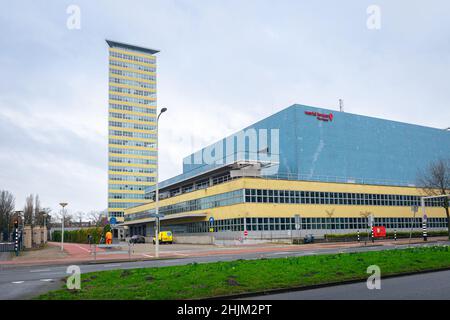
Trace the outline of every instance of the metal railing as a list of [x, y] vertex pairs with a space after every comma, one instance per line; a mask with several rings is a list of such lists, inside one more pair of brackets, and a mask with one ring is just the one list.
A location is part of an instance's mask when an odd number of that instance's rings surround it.
[[2, 242], [4, 243], [0, 243], [0, 252], [14, 252], [15, 250], [15, 243], [13, 242]]
[[[132, 248], [131, 248], [133, 244], [127, 243], [129, 244], [92, 244], [91, 247], [91, 255], [95, 256], [94, 257], [94, 260], [97, 260], [97, 255], [120, 254], [128, 254], [128, 256], [129, 260], [131, 258]], [[123, 246], [128, 246], [127, 250], [121, 250]], [[99, 248], [107, 249], [104, 251], [100, 251], [96, 250]], [[116, 250], [117, 247], [120, 250]]]

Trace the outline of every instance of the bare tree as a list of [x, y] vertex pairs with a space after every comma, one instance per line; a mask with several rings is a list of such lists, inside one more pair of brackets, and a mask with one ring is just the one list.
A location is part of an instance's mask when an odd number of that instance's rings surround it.
[[101, 226], [102, 222], [102, 219], [104, 215], [104, 212], [102, 211], [92, 211], [88, 213], [88, 216], [89, 218], [96, 227], [97, 227]]
[[50, 215], [51, 211], [51, 209], [49, 208], [43, 208], [40, 215], [41, 219], [42, 219], [40, 223], [43, 227], [44, 225], [48, 227], [50, 226], [52, 220], [52, 216]]
[[2, 232], [6, 232], [9, 237], [11, 223], [11, 219], [13, 215], [15, 206], [15, 201], [14, 197], [9, 191], [3, 190], [1, 191], [0, 192], [0, 240], [3, 240], [3, 237]]
[[331, 219], [332, 220], [331, 218], [333, 217], [334, 213], [335, 210], [333, 209], [331, 210], [325, 210], [327, 215], [329, 219], [329, 221], [331, 233], [333, 233], [332, 223]]
[[76, 213], [76, 217], [78, 220], [80, 229], [82, 226], [82, 221], [84, 214], [83, 212], [79, 211]]
[[24, 210], [24, 221], [25, 225], [31, 225], [33, 224], [34, 204], [34, 198], [32, 194], [30, 194], [26, 199]]
[[39, 195], [36, 195], [35, 197], [35, 201], [33, 218], [32, 225], [41, 225], [42, 219], [42, 214], [40, 204]]
[[[429, 196], [447, 195], [450, 194], [450, 158], [446, 159], [440, 159], [434, 162], [431, 162], [424, 172], [423, 171], [419, 172], [418, 177], [418, 185], [425, 194]], [[441, 206], [445, 209], [447, 220], [447, 226], [449, 234], [448, 236], [450, 240], [450, 225], [449, 202], [449, 197], [442, 197], [440, 202]]]

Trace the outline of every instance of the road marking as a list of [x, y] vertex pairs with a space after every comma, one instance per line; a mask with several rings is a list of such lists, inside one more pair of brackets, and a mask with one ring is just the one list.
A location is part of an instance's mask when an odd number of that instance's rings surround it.
[[30, 270], [31, 273], [44, 272], [48, 272], [52, 270], [48, 269], [39, 269], [37, 270]]
[[173, 255], [184, 256], [188, 256], [188, 254], [178, 253], [174, 253], [168, 252], [168, 255], [173, 254]]
[[85, 251], [90, 253], [91, 251], [78, 245], [75, 246]]
[[20, 284], [25, 282], [23, 281], [15, 281], [11, 283], [15, 284]]
[[53, 281], [53, 279], [42, 279], [39, 281], [48, 282]]
[[153, 258], [153, 256], [152, 255], [142, 254], [143, 256]]

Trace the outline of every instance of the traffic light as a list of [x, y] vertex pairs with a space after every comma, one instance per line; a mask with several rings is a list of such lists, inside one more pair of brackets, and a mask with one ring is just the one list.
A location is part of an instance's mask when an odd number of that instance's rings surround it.
[[17, 230], [18, 226], [18, 222], [16, 219], [14, 222], [14, 228], [16, 228]]

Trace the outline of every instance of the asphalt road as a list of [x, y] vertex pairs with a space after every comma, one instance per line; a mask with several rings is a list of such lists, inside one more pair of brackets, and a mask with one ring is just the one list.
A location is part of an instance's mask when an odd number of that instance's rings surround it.
[[378, 299], [387, 300], [450, 300], [450, 271], [439, 271], [437, 272], [425, 273], [407, 276], [402, 276], [393, 278], [381, 279], [381, 287], [379, 290], [375, 289], [369, 290], [365, 282], [327, 287], [300, 291], [294, 291], [277, 294], [274, 294], [245, 298], [251, 300], [255, 299], [260, 300], [380, 300]]
[[[29, 299], [47, 291], [60, 288], [63, 284], [62, 279], [69, 275], [66, 271], [68, 266], [22, 266], [20, 267], [8, 265], [10, 266], [0, 266], [0, 300], [23, 299]], [[173, 259], [141, 261], [135, 262], [102, 263], [94, 264], [87, 264], [79, 265], [82, 273], [98, 271], [121, 269], [129, 269], [149, 267], [159, 267], [188, 264], [193, 262], [202, 263], [221, 261], [229, 261], [243, 259], [278, 258], [292, 256], [300, 256], [333, 253], [375, 251], [399, 248], [406, 248], [408, 245], [387, 245], [383, 246], [342, 248], [332, 248], [300, 251], [296, 251], [256, 253], [241, 253], [222, 255], [215, 255], [199, 257], [192, 257]], [[440, 242], [449, 246], [450, 242]], [[438, 245], [435, 243], [423, 245]], [[424, 246], [421, 244], [412, 246]]]

